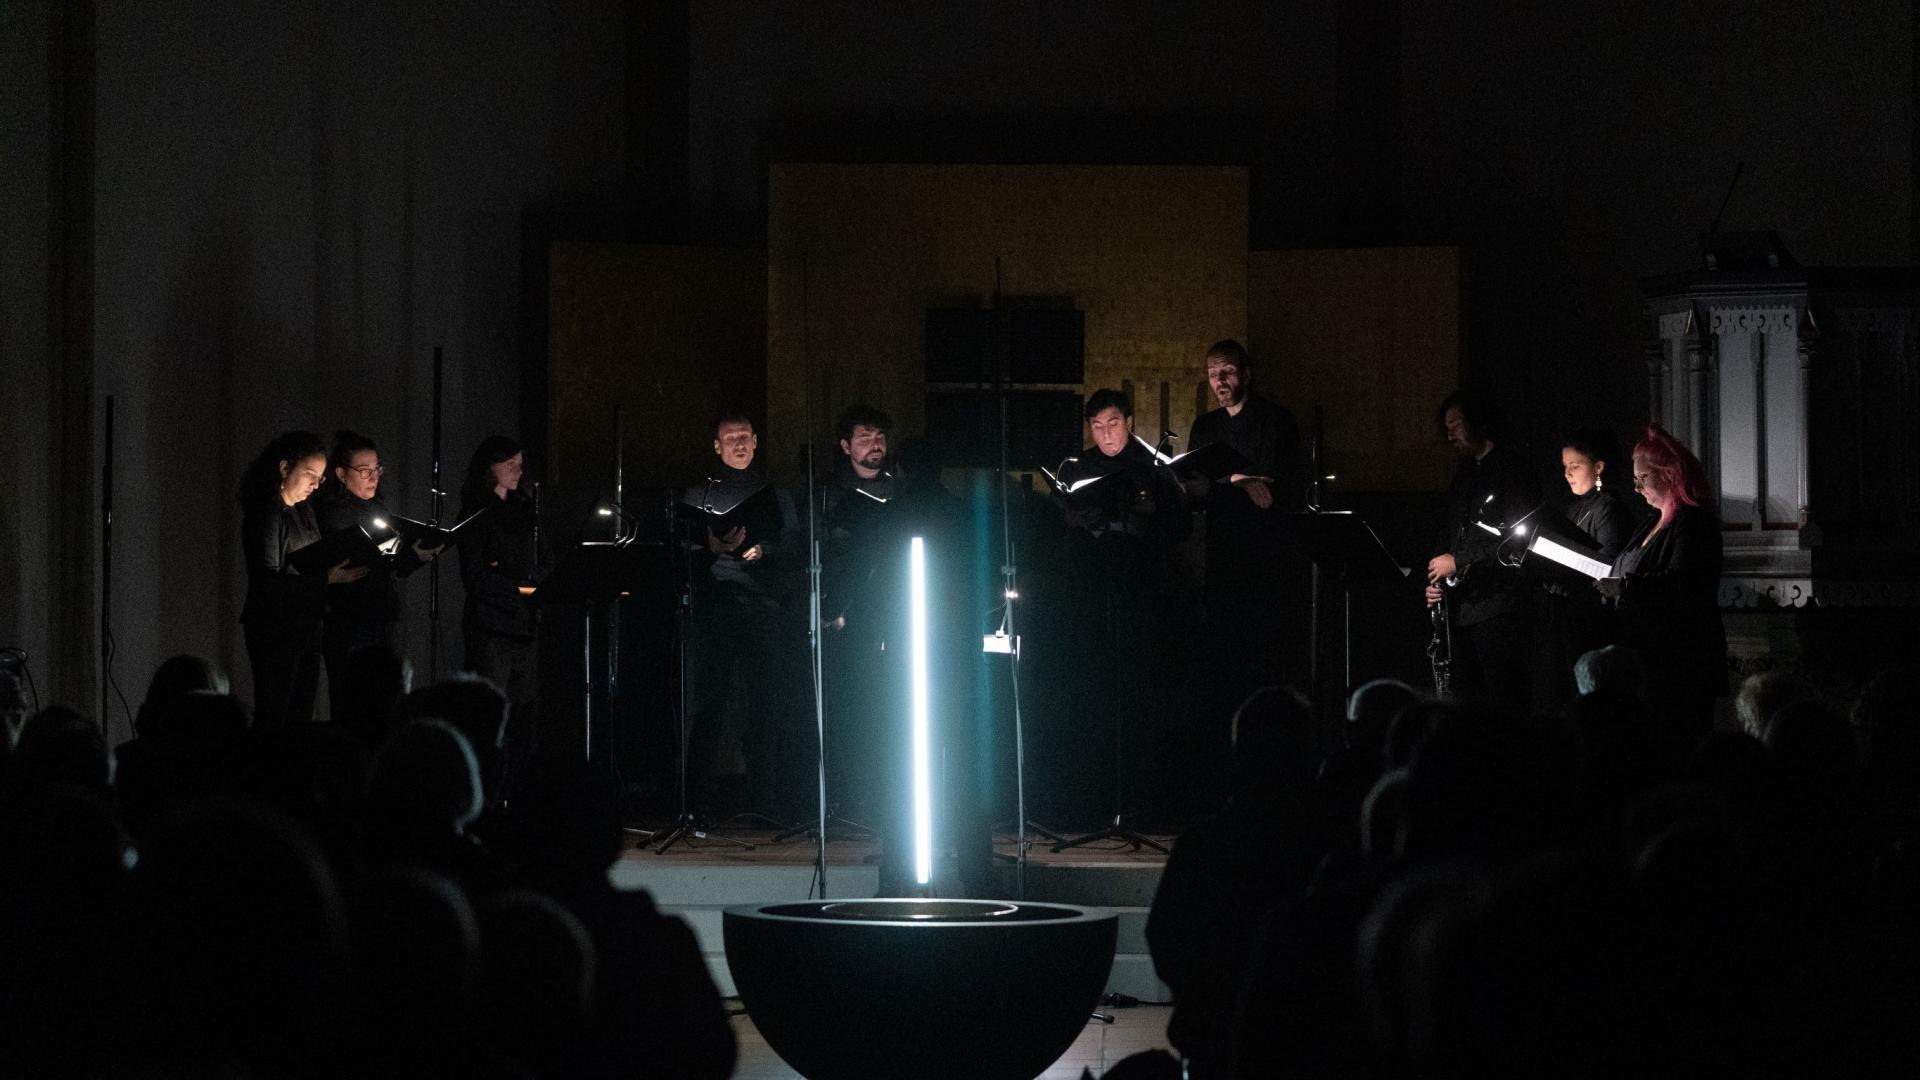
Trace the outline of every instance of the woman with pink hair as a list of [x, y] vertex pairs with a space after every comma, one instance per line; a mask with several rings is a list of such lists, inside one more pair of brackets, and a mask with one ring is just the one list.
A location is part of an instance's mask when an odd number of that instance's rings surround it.
[[1647, 666], [1650, 705], [1676, 722], [1675, 734], [1691, 738], [1705, 735], [1710, 728], [1715, 700], [1727, 693], [1727, 645], [1717, 600], [1722, 561], [1721, 524], [1711, 508], [1706, 472], [1697, 457], [1659, 424], [1650, 424], [1632, 452], [1633, 484], [1657, 515], [1637, 532], [1614, 561], [1611, 575], [1595, 582], [1602, 593], [1616, 600], [1622, 641], [1642, 654]]

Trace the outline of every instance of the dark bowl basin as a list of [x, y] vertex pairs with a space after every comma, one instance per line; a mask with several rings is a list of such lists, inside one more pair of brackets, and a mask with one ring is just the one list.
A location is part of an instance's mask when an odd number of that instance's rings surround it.
[[793, 1068], [813, 1080], [869, 1080], [876, 1077], [1031, 1078], [1052, 1065], [1078, 1037], [1096, 1006], [1113, 962], [1118, 916], [1106, 910], [1010, 901], [877, 899], [765, 904], [727, 908], [724, 913], [725, 948], [733, 979], [753, 1021], [770, 1046]]

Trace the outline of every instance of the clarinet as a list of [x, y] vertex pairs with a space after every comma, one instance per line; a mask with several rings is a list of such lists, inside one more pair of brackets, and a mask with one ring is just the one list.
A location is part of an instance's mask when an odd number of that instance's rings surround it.
[[1430, 661], [1436, 696], [1443, 700], [1452, 698], [1452, 650], [1448, 595], [1451, 581], [1441, 583], [1441, 599], [1427, 609], [1433, 631], [1426, 651]]

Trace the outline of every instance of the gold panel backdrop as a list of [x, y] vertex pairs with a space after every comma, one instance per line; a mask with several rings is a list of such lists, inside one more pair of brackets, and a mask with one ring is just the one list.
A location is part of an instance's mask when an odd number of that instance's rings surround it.
[[1457, 247], [1259, 251], [1248, 255], [1250, 347], [1256, 362], [1256, 386], [1297, 413], [1304, 435], [1311, 433], [1315, 405], [1324, 415], [1324, 461], [1344, 490], [1380, 492], [1415, 492], [1445, 489], [1454, 464], [1434, 423], [1434, 408], [1456, 386], [1460, 375], [1462, 259]]
[[713, 464], [711, 421], [724, 411], [743, 411], [762, 423], [765, 409], [766, 275], [762, 252], [654, 245], [558, 243], [549, 252], [549, 481], [573, 488], [611, 487], [616, 406], [623, 430], [628, 486], [653, 486], [691, 483]]
[[1006, 296], [1067, 299], [1085, 314], [1085, 391], [1132, 380], [1143, 431], [1161, 416], [1160, 383], [1166, 381], [1170, 425], [1184, 435], [1192, 422], [1203, 351], [1214, 339], [1244, 336], [1247, 322], [1247, 172], [1238, 167], [777, 164], [771, 168], [769, 193], [767, 435], [762, 448], [784, 475], [797, 469], [810, 413], [814, 438], [827, 438], [835, 412], [859, 399], [891, 411], [903, 437], [924, 431], [924, 317], [928, 308], [974, 306], [993, 296], [997, 256]]

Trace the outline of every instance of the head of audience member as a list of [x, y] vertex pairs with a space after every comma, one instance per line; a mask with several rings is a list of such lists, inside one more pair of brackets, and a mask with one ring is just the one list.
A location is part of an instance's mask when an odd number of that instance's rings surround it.
[[1781, 705], [1767, 720], [1762, 741], [1785, 783], [1807, 794], [1830, 799], [1849, 793], [1858, 765], [1858, 752], [1853, 729], [1839, 710], [1821, 698], [1810, 696]]
[[1849, 715], [1861, 749], [1863, 767], [1873, 797], [1883, 813], [1889, 813], [1904, 821], [1920, 821], [1920, 721], [1920, 696], [1908, 671], [1887, 669], [1870, 678], [1857, 694]]
[[1250, 391], [1253, 374], [1253, 366], [1250, 354], [1238, 340], [1225, 339], [1210, 345], [1203, 359], [1206, 378], [1217, 405], [1222, 408], [1235, 409], [1244, 404]]
[[102, 734], [95, 724], [76, 709], [56, 704], [41, 710], [28, 719], [22, 729], [14, 754], [15, 774], [24, 782], [47, 788], [68, 787], [105, 794], [109, 783], [109, 762]]
[[384, 471], [376, 444], [368, 437], [347, 429], [336, 430], [329, 460], [330, 477], [355, 498], [363, 501], [375, 498]]
[[1462, 461], [1473, 461], [1483, 457], [1496, 440], [1503, 437], [1504, 431], [1498, 415], [1491, 405], [1477, 394], [1461, 388], [1448, 395], [1436, 411], [1436, 421], [1448, 445]]
[[255, 804], [217, 799], [197, 803], [168, 818], [143, 840], [133, 878], [145, 911], [142, 992], [152, 1015], [139, 1017], [160, 1043], [155, 1052], [185, 1075], [341, 1075], [346, 1044], [348, 988], [346, 982], [347, 917], [339, 884], [318, 846], [304, 830], [280, 812]]
[[605, 769], [592, 767], [572, 755], [550, 755], [535, 759], [515, 787], [515, 806], [507, 828], [509, 856], [527, 882], [564, 899], [581, 890], [596, 892], [607, 888], [607, 872], [624, 850], [621, 791]]
[[1617, 470], [1625, 460], [1618, 441], [1610, 430], [1597, 427], [1582, 427], [1571, 432], [1562, 440], [1561, 459], [1563, 476], [1572, 494], [1578, 498], [1604, 488], [1609, 469]]
[[1632, 450], [1633, 484], [1649, 505], [1659, 512], [1661, 527], [1669, 523], [1680, 506], [1699, 507], [1708, 503], [1710, 488], [1704, 467], [1696, 456], [1678, 439], [1657, 423], [1649, 425]]
[[282, 434], [267, 445], [251, 463], [243, 474], [238, 497], [243, 508], [258, 511], [296, 505], [312, 495], [325, 477], [327, 448], [319, 436], [308, 431], [295, 431]]
[[716, 421], [713, 447], [716, 455], [724, 466], [736, 470], [746, 470], [751, 466], [757, 449], [758, 438], [751, 420], [743, 413], [734, 412], [723, 415]]
[[336, 722], [372, 753], [402, 721], [402, 702], [411, 687], [412, 671], [410, 662], [386, 645], [368, 645], [353, 649], [345, 660], [345, 677], [339, 680], [341, 699], [332, 703], [332, 715]]
[[1312, 710], [1305, 698], [1290, 686], [1266, 686], [1252, 692], [1235, 713], [1232, 722], [1234, 804], [1250, 808], [1275, 809], [1295, 805], [1315, 778], [1319, 763]]
[[390, 867], [373, 874], [355, 891], [351, 907], [352, 961], [372, 1023], [373, 1052], [413, 1071], [444, 1064], [481, 1034], [474, 1015], [480, 978], [480, 933], [477, 915], [464, 890], [448, 877], [418, 866]]
[[157, 668], [150, 682], [146, 695], [136, 713], [134, 723], [135, 733], [142, 737], [164, 737], [173, 713], [188, 694], [198, 691], [208, 691], [225, 695], [228, 691], [228, 681], [210, 662], [198, 656], [180, 654], [169, 658]]
[[1093, 445], [1101, 455], [1109, 458], [1118, 456], [1132, 442], [1134, 427], [1132, 402], [1126, 393], [1111, 389], [1099, 389], [1089, 396], [1084, 412]]
[[478, 762], [485, 804], [494, 806], [500, 800], [504, 763], [503, 749], [508, 713], [508, 702], [504, 693], [490, 681], [474, 673], [458, 673], [433, 685], [407, 694], [404, 711], [409, 719], [435, 719], [449, 724], [464, 735]]
[[1457, 711], [1453, 705], [1444, 701], [1417, 700], [1400, 709], [1390, 721], [1381, 750], [1382, 772], [1409, 766], [1422, 743], [1434, 728]]
[[1346, 746], [1377, 758], [1393, 721], [1401, 711], [1418, 700], [1418, 696], [1411, 686], [1397, 679], [1381, 678], [1370, 681], [1354, 691], [1347, 703], [1344, 739]]
[[1415, 974], [1420, 934], [1432, 922], [1434, 909], [1447, 898], [1486, 888], [1484, 875], [1460, 863], [1410, 867], [1383, 884], [1355, 928], [1352, 945], [1352, 975], [1373, 1050], [1386, 1075], [1409, 1074], [1408, 1057], [1413, 1049], [1414, 1003], [1407, 992]]
[[891, 416], [877, 407], [862, 403], [850, 406], [838, 416], [835, 427], [839, 447], [856, 476], [864, 481], [874, 479], [884, 471], [888, 452], [888, 436], [893, 424]]
[[29, 713], [29, 703], [20, 679], [14, 672], [5, 668], [0, 668], [0, 757], [7, 755], [15, 745]]
[[492, 435], [483, 439], [470, 458], [461, 489], [463, 505], [485, 505], [493, 500], [521, 498], [520, 488], [524, 473], [525, 460], [523, 447], [516, 439], [502, 435]]
[[410, 720], [388, 737], [374, 756], [368, 779], [368, 802], [375, 820], [407, 837], [428, 838], [460, 835], [482, 812], [482, 788], [476, 756], [464, 736], [451, 725], [436, 719]]
[[494, 896], [478, 904], [481, 952], [480, 1015], [489, 1042], [523, 1063], [550, 1063], [565, 1060], [575, 1049], [592, 1008], [598, 961], [590, 933], [577, 916], [555, 900], [533, 890], [515, 889]]
[[1788, 705], [1815, 697], [1815, 689], [1801, 676], [1790, 671], [1774, 670], [1756, 673], [1743, 680], [1734, 696], [1733, 706], [1736, 718], [1742, 731], [1756, 740], [1765, 741], [1769, 722], [1778, 711]]
[[1436, 889], [1411, 922], [1405, 924], [1404, 1041], [1408, 1076], [1544, 1076], [1591, 1069], [1590, 1076], [1630, 1073], [1617, 1024], [1624, 1007], [1617, 979], [1618, 953], [1604, 876], [1571, 859], [1539, 858]]
[[1605, 693], [1635, 700], [1644, 700], [1646, 691], [1645, 661], [1636, 650], [1626, 646], [1609, 645], [1583, 653], [1575, 663], [1574, 674], [1577, 693], [1582, 695]]
[[369, 750], [338, 724], [303, 723], [269, 726], [241, 743], [210, 747], [208, 755], [217, 763], [239, 761], [238, 775], [225, 779], [215, 775], [212, 782], [235, 787], [260, 803], [283, 811], [306, 829], [329, 856], [339, 859], [355, 854], [355, 828], [367, 781]]
[[1399, 857], [1409, 775], [1404, 768], [1395, 768], [1381, 774], [1370, 789], [1361, 806], [1359, 823], [1361, 851], [1366, 858], [1380, 862], [1389, 861]]

